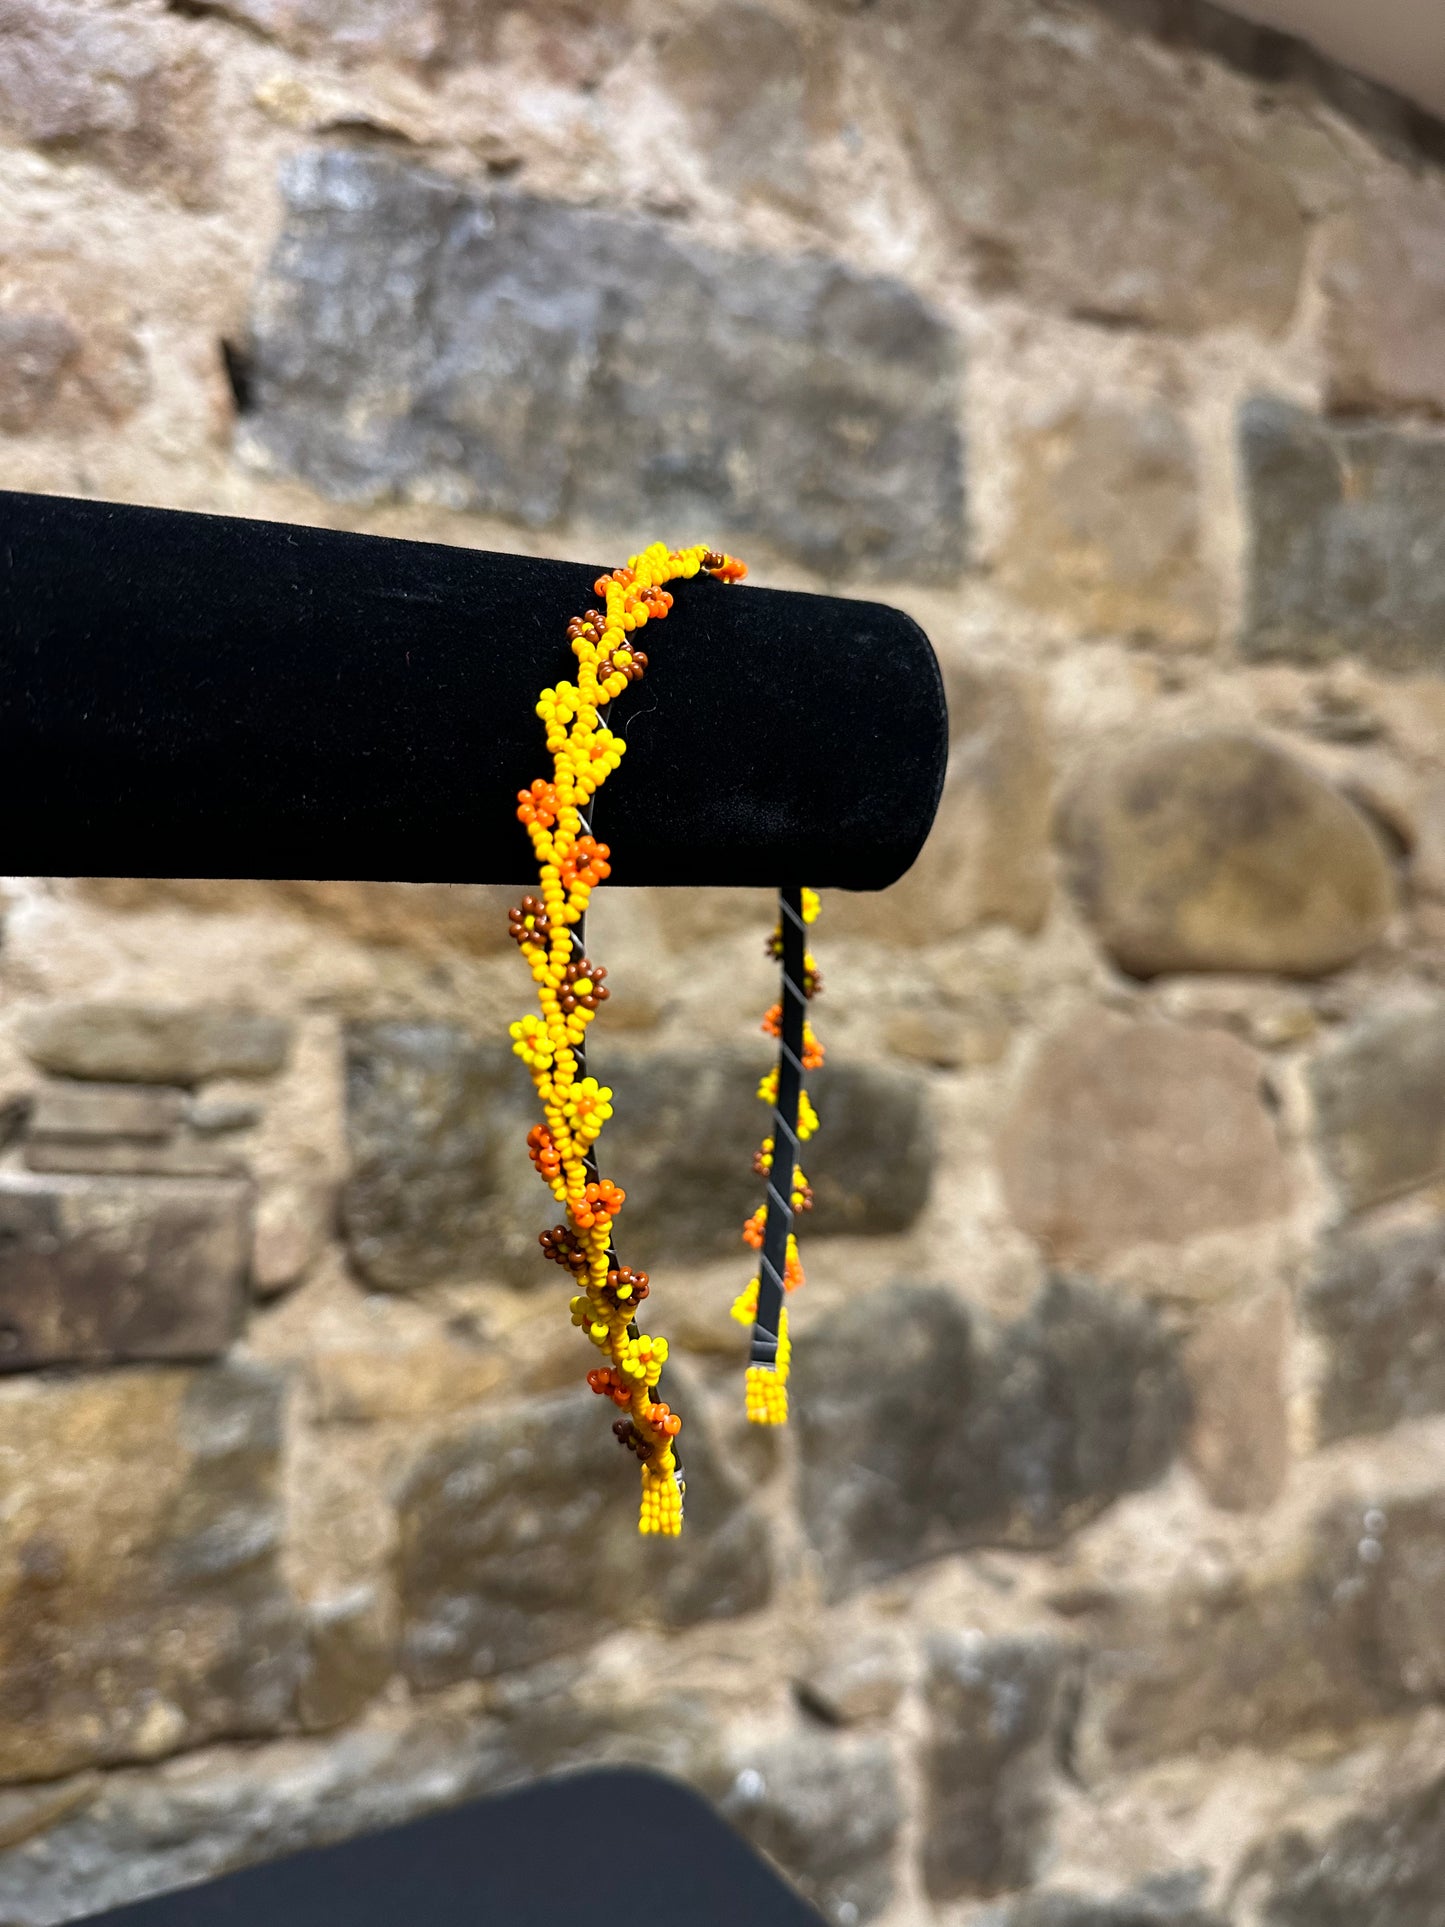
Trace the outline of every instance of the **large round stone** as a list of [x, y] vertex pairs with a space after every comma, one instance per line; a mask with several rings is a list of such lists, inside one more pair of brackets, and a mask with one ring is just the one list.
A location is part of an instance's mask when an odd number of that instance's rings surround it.
[[1156, 739], [1102, 766], [1073, 791], [1061, 813], [1061, 836], [1075, 893], [1108, 952], [1124, 969], [1141, 978], [1173, 971], [1257, 971], [1312, 978], [1347, 965], [1381, 935], [1395, 904], [1395, 883], [1383, 844], [1365, 817], [1337, 791], [1267, 742], [1244, 734], [1212, 732]]

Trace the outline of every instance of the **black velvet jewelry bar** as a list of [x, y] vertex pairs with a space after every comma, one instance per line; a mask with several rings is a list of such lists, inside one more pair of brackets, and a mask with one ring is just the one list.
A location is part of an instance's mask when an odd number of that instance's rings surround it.
[[[597, 567], [246, 520], [0, 492], [0, 835], [7, 873], [526, 882], [534, 873], [514, 794], [549, 768], [534, 704], [542, 686], [574, 671], [565, 622], [594, 603]], [[907, 615], [875, 603], [719, 584], [702, 577], [676, 584], [673, 615], [644, 632], [650, 670], [613, 708], [630, 751], [599, 800], [598, 834], [611, 845], [616, 884], [771, 884], [797, 877], [819, 886], [881, 889], [906, 871], [926, 838], [942, 787], [947, 729], [941, 678], [926, 636]]]

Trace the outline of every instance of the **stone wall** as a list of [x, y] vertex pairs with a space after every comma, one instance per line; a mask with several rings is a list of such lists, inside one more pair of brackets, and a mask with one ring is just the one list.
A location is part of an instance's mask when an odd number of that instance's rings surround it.
[[1438, 1927], [1445, 1858], [1445, 196], [1440, 131], [1382, 93], [1196, 0], [700, 0], [0, 0], [0, 477], [8, 484], [609, 560], [656, 534], [733, 542], [763, 581], [886, 595], [920, 617], [946, 665], [954, 755], [937, 831], [914, 873], [882, 899], [830, 899], [819, 935], [828, 1062], [790, 1432], [747, 1434], [734, 1326], [769, 975], [761, 894], [603, 892], [594, 938], [617, 986], [594, 1047], [622, 1102], [612, 1144], [688, 1424], [689, 1530], [679, 1547], [645, 1548], [629, 1530], [635, 1483], [579, 1379], [586, 1363], [531, 1239], [544, 1214], [519, 1141], [526, 1097], [501, 1038], [527, 994], [495, 892], [425, 886], [10, 879], [0, 954], [0, 1922], [33, 1927], [581, 1761], [642, 1759], [704, 1786], [841, 1927], [987, 1921], [994, 1927]]

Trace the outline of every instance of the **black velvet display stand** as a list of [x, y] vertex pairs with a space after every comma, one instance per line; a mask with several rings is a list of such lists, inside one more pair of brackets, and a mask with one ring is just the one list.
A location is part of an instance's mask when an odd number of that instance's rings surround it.
[[[376, 879], [523, 884], [535, 878], [515, 794], [548, 768], [535, 702], [542, 687], [575, 671], [565, 622], [595, 603], [595, 567], [276, 524], [0, 492], [0, 808], [9, 874]], [[613, 848], [614, 884], [807, 884], [873, 890], [897, 880], [922, 847], [942, 790], [947, 730], [941, 680], [927, 637], [906, 615], [873, 603], [720, 584], [701, 577], [674, 585], [675, 611], [643, 632], [650, 670], [613, 708], [629, 754], [604, 793], [598, 833]]]
[[332, 1847], [312, 1850], [90, 1919], [95, 1927], [319, 1927], [640, 1927], [822, 1927], [822, 1917], [789, 1890], [698, 1796], [671, 1782], [636, 1771], [618, 1769], [568, 1776]]
[[[8, 874], [536, 882], [515, 793], [549, 768], [535, 702], [543, 686], [574, 672], [564, 625], [595, 602], [595, 567], [241, 520], [16, 494], [0, 494], [0, 810]], [[887, 886], [910, 866], [930, 828], [943, 781], [948, 726], [939, 671], [925, 635], [907, 616], [873, 603], [723, 585], [704, 577], [676, 584], [672, 616], [645, 631], [648, 675], [612, 707], [630, 751], [599, 801], [598, 834], [613, 848], [613, 884]], [[133, 1927], [464, 1927], [635, 1927], [640, 1916], [678, 1927], [807, 1927], [816, 1917], [691, 1793], [620, 1770], [576, 1777], [244, 1872], [103, 1917]], [[633, 1883], [624, 1887], [601, 1841], [617, 1837]]]

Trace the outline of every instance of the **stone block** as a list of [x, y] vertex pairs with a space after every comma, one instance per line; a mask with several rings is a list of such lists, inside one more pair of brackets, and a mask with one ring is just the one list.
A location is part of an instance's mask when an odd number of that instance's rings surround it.
[[824, 257], [733, 254], [679, 236], [671, 225], [508, 194], [479, 194], [373, 155], [335, 151], [302, 155], [285, 169], [286, 226], [252, 307], [255, 409], [247, 422], [248, 447], [262, 460], [347, 501], [419, 493], [546, 528], [566, 518], [629, 531], [656, 523], [705, 526], [731, 538], [755, 534], [816, 570], [953, 580], [963, 559], [958, 347], [952, 330], [900, 281], [864, 276]]
[[360, 1717], [389, 1679], [396, 1663], [396, 1631], [390, 1599], [374, 1584], [362, 1583], [310, 1603], [306, 1617], [307, 1657], [298, 1697], [299, 1718], [306, 1731], [328, 1731]]
[[1285, 176], [1266, 159], [1263, 121], [1257, 131], [1231, 124], [1182, 63], [1161, 63], [1140, 40], [1091, 13], [1071, 18], [1067, 31], [1045, 31], [1007, 0], [948, 7], [912, 0], [884, 18], [878, 61], [901, 128], [945, 221], [990, 291], [1012, 293], [1082, 318], [1192, 332], [1237, 325], [1277, 335], [1291, 319], [1304, 261], [1306, 222]]
[[[840, 65], [836, 42], [825, 33], [805, 34], [770, 10], [746, 0], [722, 0], [666, 38], [658, 52], [660, 75], [670, 101], [687, 117], [702, 164], [719, 187], [743, 199], [758, 198], [802, 214], [817, 211], [819, 185], [812, 149], [840, 130]], [[696, 57], [700, 43], [710, 50], [707, 60]]]
[[0, 1780], [46, 1779], [87, 1765], [156, 1758], [216, 1737], [273, 1733], [290, 1723], [304, 1654], [300, 1622], [281, 1574], [279, 1473], [284, 1385], [276, 1374], [257, 1365], [197, 1369], [153, 1368], [51, 1381], [26, 1379], [0, 1385], [0, 1430], [6, 1442], [3, 1478], [6, 1525], [0, 1557]]
[[1394, 876], [1379, 834], [1353, 802], [1262, 739], [1223, 730], [1155, 738], [1095, 765], [1076, 786], [1060, 811], [1060, 834], [1072, 888], [1110, 956], [1126, 971], [1143, 979], [1170, 972], [1267, 972], [1307, 978], [1326, 974], [1353, 961], [1382, 935], [1397, 901]]
[[[415, 65], [431, 76], [473, 63], [496, 61], [503, 52], [498, 33], [509, 20], [515, 30], [521, 11], [500, 0], [376, 0], [187, 0], [187, 10], [237, 21], [302, 54], [320, 54], [349, 62], [392, 60]], [[524, 18], [550, 80], [576, 85], [596, 82], [629, 41], [625, 29], [630, 0], [530, 0]], [[518, 39], [514, 31], [510, 51], [515, 52]]]
[[27, 1131], [31, 1140], [46, 1138], [85, 1141], [104, 1141], [117, 1138], [164, 1142], [180, 1129], [186, 1115], [186, 1094], [176, 1088], [55, 1082], [43, 1084], [33, 1096]]
[[0, 127], [14, 139], [95, 160], [131, 187], [161, 187], [189, 205], [205, 204], [211, 193], [217, 150], [214, 121], [215, 80], [211, 66], [195, 48], [179, 45], [151, 19], [118, 20], [71, 0], [5, 0], [0, 9]]
[[815, 1717], [833, 1726], [850, 1726], [888, 1718], [904, 1693], [904, 1658], [895, 1641], [865, 1634], [850, 1639], [830, 1629], [811, 1663], [794, 1680], [794, 1691], [801, 1705]]
[[1188, 1874], [1149, 1882], [1120, 1896], [1088, 1896], [1062, 1890], [1037, 1892], [977, 1916], [977, 1927], [1230, 1927], [1228, 1920], [1205, 1905], [1200, 1897], [1201, 1882]]
[[1266, 1509], [1282, 1493], [1290, 1467], [1289, 1421], [1286, 1400], [1286, 1379], [1292, 1327], [1288, 1294], [1273, 1291], [1247, 1303], [1219, 1308], [1192, 1334], [1184, 1352], [1193, 1410], [1186, 1455], [1211, 1502], [1227, 1511], [1256, 1511]]
[[284, 1020], [250, 1011], [207, 1005], [153, 1005], [83, 1002], [50, 1005], [31, 1014], [23, 1025], [23, 1042], [33, 1061], [59, 1076], [88, 1080], [190, 1086], [217, 1077], [268, 1077], [283, 1069], [290, 1049], [291, 1025]]
[[1445, 1686], [1445, 1643], [1436, 1606], [1445, 1565], [1445, 1499], [1416, 1490], [1397, 1497], [1382, 1487], [1373, 1501], [1333, 1500], [1268, 1556], [1228, 1565], [1160, 1589], [1126, 1589], [1092, 1628], [1077, 1752], [1089, 1777], [1180, 1754], [1238, 1746], [1274, 1750], [1316, 1737], [1346, 1735], [1365, 1724], [1437, 1698]]
[[1184, 646], [1206, 642], [1216, 629], [1216, 594], [1201, 548], [1202, 514], [1198, 452], [1185, 422], [1166, 402], [1152, 397], [1099, 396], [1064, 405], [1018, 434], [1013, 452], [1018, 470], [1008, 530], [999, 556], [1003, 582], [1017, 600], [1090, 634], [1144, 638]]
[[1304, 1317], [1323, 1345], [1325, 1362], [1317, 1422], [1322, 1440], [1387, 1430], [1400, 1420], [1445, 1411], [1445, 1225], [1392, 1234], [1346, 1234], [1332, 1241], [1302, 1297]]
[[1325, 302], [1323, 331], [1329, 399], [1333, 409], [1346, 413], [1377, 413], [1394, 409], [1445, 415], [1445, 197], [1433, 175], [1414, 177], [1393, 169], [1366, 187], [1359, 186], [1347, 205], [1327, 225], [1321, 284]]
[[1086, 1281], [1054, 1278], [1023, 1319], [989, 1331], [943, 1288], [895, 1285], [852, 1299], [820, 1327], [800, 1326], [792, 1365], [800, 1461], [800, 1510], [829, 1594], [834, 1598], [932, 1558], [978, 1545], [1052, 1546], [1123, 1493], [1145, 1487], [1163, 1473], [1185, 1430], [1186, 1398], [1173, 1344], [1151, 1311], [1103, 1293]]
[[586, 1652], [597, 1639], [598, 1600], [639, 1602], [631, 1609], [673, 1625], [740, 1616], [764, 1605], [772, 1588], [771, 1552], [764, 1519], [737, 1491], [713, 1450], [681, 1375], [670, 1369], [664, 1392], [685, 1418], [681, 1442], [687, 1478], [687, 1524], [679, 1540], [644, 1540], [636, 1531], [639, 1485], [635, 1461], [619, 1449], [609, 1430], [613, 1411], [584, 1388], [500, 1414], [425, 1449], [403, 1482], [399, 1503], [403, 1667], [414, 1685], [425, 1690], [468, 1678], [488, 1678], [566, 1651]]
[[1288, 1174], [1273, 1120], [1262, 1098], [1262, 1061], [1248, 1046], [1221, 1031], [1170, 1026], [1150, 1019], [1132, 1020], [1101, 1010], [1082, 1015], [1043, 1041], [1002, 1128], [996, 1152], [1004, 1193], [1014, 1220], [1059, 1263], [1095, 1264], [1140, 1244], [1180, 1244], [1206, 1233], [1277, 1220], [1291, 1205]]
[[1436, 1776], [1421, 1786], [1345, 1818], [1313, 1838], [1301, 1830], [1290, 1830], [1271, 1846], [1270, 1877], [1256, 1916], [1262, 1927], [1347, 1927], [1354, 1922], [1371, 1927], [1437, 1927], [1445, 1886], [1445, 1776]]
[[902, 1820], [902, 1800], [890, 1749], [884, 1740], [825, 1740], [815, 1733], [787, 1737], [735, 1749], [732, 1780], [720, 1799], [721, 1812], [758, 1848], [772, 1860], [827, 1921], [839, 1927], [863, 1927], [886, 1910], [895, 1892], [891, 1860]]
[[10, 1371], [49, 1364], [207, 1358], [224, 1352], [238, 1335], [244, 1319], [252, 1192], [244, 1181], [52, 1176], [0, 1173], [0, 1370]]
[[1415, 1008], [1371, 1013], [1313, 1063], [1311, 1079], [1321, 1151], [1327, 1168], [1346, 1206], [1356, 1211], [1445, 1177], [1445, 1002]]
[[1445, 659], [1445, 438], [1402, 432], [1374, 422], [1330, 423], [1282, 401], [1262, 396], [1247, 403], [1240, 414], [1239, 439], [1249, 543], [1247, 594], [1241, 648], [1246, 657], [1316, 663], [1350, 655], [1385, 669], [1440, 671]]
[[0, 254], [0, 434], [71, 433], [114, 425], [132, 414], [148, 394], [149, 379], [129, 292], [117, 284], [113, 269], [69, 255]]
[[[359, 1025], [348, 1032], [348, 1127], [354, 1165], [342, 1205], [352, 1257], [370, 1283], [397, 1291], [500, 1272], [520, 1282], [545, 1282], [535, 1234], [557, 1218], [557, 1208], [530, 1168], [524, 1141], [537, 1113], [529, 1078], [505, 1042], [475, 1043], [450, 1025]], [[604, 1169], [619, 1174], [628, 1195], [620, 1233], [628, 1259], [641, 1262], [743, 1251], [740, 1228], [762, 1197], [750, 1160], [768, 1122], [755, 1094], [771, 1048], [760, 1039], [757, 1053], [593, 1052], [592, 1070], [613, 1089], [616, 1113], [604, 1143]], [[929, 1194], [933, 1136], [924, 1082], [916, 1073], [864, 1065], [830, 1064], [809, 1079], [823, 1122], [806, 1168], [816, 1196], [810, 1234], [884, 1234], [907, 1229]]]
[[925, 1687], [929, 1725], [923, 1756], [924, 1794], [922, 1869], [925, 1891], [934, 1902], [997, 1894], [1033, 1884], [1046, 1849], [1054, 1768], [1064, 1742], [1072, 1656], [1060, 1641], [1034, 1637], [989, 1638], [975, 1633], [936, 1635], [929, 1642]]
[[515, 894], [504, 886], [350, 880], [267, 879], [83, 878], [71, 885], [88, 901], [125, 915], [182, 909], [194, 914], [216, 916], [259, 914], [300, 920], [358, 943], [442, 958], [456, 952], [478, 956], [515, 955], [507, 936], [507, 907]]
[[833, 892], [828, 901], [828, 930], [897, 945], [918, 945], [952, 937], [989, 922], [1003, 922], [1032, 935], [1043, 924], [1051, 897], [1050, 831], [1052, 767], [1041, 688], [1034, 678], [1007, 668], [950, 663], [944, 672], [950, 724], [949, 763], [938, 814], [922, 851], [902, 880], [880, 893]]

